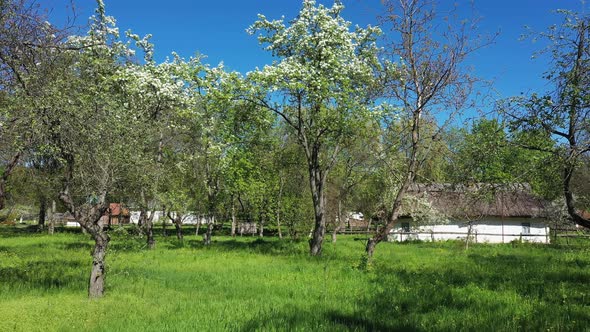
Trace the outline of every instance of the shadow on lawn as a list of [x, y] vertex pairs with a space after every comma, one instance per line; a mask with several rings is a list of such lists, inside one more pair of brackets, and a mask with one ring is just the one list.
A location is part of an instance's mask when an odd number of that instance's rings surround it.
[[68, 260], [57, 259], [49, 261], [41, 261], [27, 262], [16, 266], [0, 267], [0, 280], [11, 289], [40, 289], [44, 290], [69, 288], [76, 289], [85, 289], [87, 280], [87, 266], [83, 266], [82, 262]]
[[[47, 235], [47, 228], [41, 230], [38, 225], [18, 225], [16, 226], [0, 226], [0, 238], [28, 237], [36, 235]], [[82, 234], [81, 228], [59, 226], [55, 226], [55, 233], [78, 234]]]
[[410, 269], [400, 266], [376, 266], [372, 281], [375, 290], [357, 302], [357, 310], [354, 314], [329, 313], [325, 316], [334, 323], [347, 325], [354, 329], [370, 331], [377, 330], [432, 331], [480, 330], [487, 331], [540, 330], [585, 330], [590, 324], [590, 314], [587, 310], [590, 296], [585, 285], [590, 276], [590, 271], [584, 268], [571, 268], [569, 264], [563, 261], [546, 264], [546, 256], [531, 257], [527, 255], [511, 254], [492, 256], [470, 253], [468, 262], [463, 265], [442, 262], [436, 266], [415, 266]]
[[201, 239], [185, 239], [181, 242], [174, 238], [167, 239], [159, 239], [156, 246], [162, 246], [168, 249], [178, 249], [187, 248], [218, 251], [223, 252], [244, 252], [268, 255], [279, 255], [283, 256], [298, 255], [307, 255], [307, 249], [303, 241], [297, 241], [289, 239], [282, 239], [284, 240], [258, 238], [254, 239], [250, 238], [244, 238], [216, 240], [214, 237], [211, 246], [205, 246]]
[[292, 307], [269, 313], [259, 314], [242, 326], [238, 331], [283, 330], [288, 331], [297, 330], [308, 331], [317, 330], [344, 330], [367, 331], [415, 331], [410, 327], [396, 329], [389, 325], [363, 319], [359, 317], [353, 317], [344, 315], [337, 312], [331, 312], [323, 313], [319, 311], [311, 312]]

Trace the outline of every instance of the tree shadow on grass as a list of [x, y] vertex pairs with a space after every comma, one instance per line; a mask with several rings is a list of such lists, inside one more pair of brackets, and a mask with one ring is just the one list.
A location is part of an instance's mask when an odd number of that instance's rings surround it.
[[254, 240], [249, 240], [237, 239], [226, 241], [222, 241], [214, 243], [212, 249], [223, 251], [233, 251], [254, 253], [258, 254], [278, 256], [307, 255], [306, 248], [301, 245], [302, 241], [290, 240], [285, 239], [281, 240], [272, 239], [268, 240], [262, 238], [258, 238]]
[[[0, 238], [8, 238], [25, 237], [29, 237], [35, 235], [47, 235], [47, 228], [40, 229], [38, 225], [18, 225], [16, 226], [0, 226]], [[55, 226], [55, 233], [78, 234], [83, 233], [79, 227], [73, 227]]]
[[471, 330], [496, 331], [527, 330], [585, 330], [590, 324], [590, 314], [587, 309], [589, 297], [584, 280], [590, 279], [590, 271], [577, 267], [572, 269], [571, 265], [563, 261], [546, 264], [547, 256], [532, 257], [520, 254], [487, 255], [469, 254], [467, 262], [442, 262], [436, 265], [389, 266], [384, 264], [377, 264], [371, 278], [373, 286], [372, 292], [357, 302], [357, 310], [353, 313], [331, 313], [326, 317], [334, 322], [343, 322], [354, 329], [366, 330], [441, 331]]
[[87, 266], [83, 266], [83, 262], [59, 259], [48, 261], [40, 261], [26, 262], [20, 265], [14, 266], [0, 267], [0, 279], [3, 284], [9, 286], [10, 289], [29, 290], [72, 289], [83, 289], [86, 287], [87, 271]]
[[410, 326], [397, 325], [381, 321], [376, 321], [362, 315], [348, 315], [333, 309], [325, 309], [320, 307], [316, 310], [302, 310], [296, 307], [286, 307], [270, 312], [259, 313], [249, 320], [238, 329], [240, 331], [282, 330], [289, 331], [346, 331], [350, 330], [355, 331], [417, 331]]
[[251, 253], [267, 255], [276, 255], [285, 256], [306, 254], [306, 249], [301, 246], [302, 241], [296, 241], [288, 239], [279, 240], [275, 239], [254, 238], [242, 238], [227, 240], [213, 240], [210, 246], [206, 246], [201, 239], [185, 239], [182, 241], [175, 239], [159, 240], [156, 246], [162, 246], [171, 250], [186, 248], [217, 251], [222, 252], [230, 252]]
[[28, 237], [34, 234], [40, 234], [38, 226], [0, 226], [0, 238], [26, 237]]

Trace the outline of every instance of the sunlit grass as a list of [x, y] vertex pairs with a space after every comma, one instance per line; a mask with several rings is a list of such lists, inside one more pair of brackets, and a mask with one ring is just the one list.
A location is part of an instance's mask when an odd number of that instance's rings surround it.
[[9, 228], [0, 228], [0, 331], [71, 331], [88, 330], [111, 331], [274, 330], [505, 330], [584, 330], [590, 327], [590, 293], [586, 284], [590, 277], [590, 246], [494, 245], [473, 245], [467, 253], [457, 242], [398, 244], [385, 243], [378, 246], [373, 265], [365, 271], [357, 269], [362, 257], [364, 241], [353, 236], [341, 237], [335, 245], [327, 243], [322, 258], [308, 257], [306, 242], [250, 237], [238, 238], [218, 237], [211, 248], [205, 248], [197, 237], [188, 235], [182, 245], [171, 237], [158, 239], [157, 249], [150, 251], [145, 249], [142, 239], [114, 233], [108, 257], [107, 294], [102, 300], [91, 301], [86, 298], [86, 284], [91, 261], [90, 252], [93, 244], [83, 234], [57, 234], [53, 236], [13, 231]]

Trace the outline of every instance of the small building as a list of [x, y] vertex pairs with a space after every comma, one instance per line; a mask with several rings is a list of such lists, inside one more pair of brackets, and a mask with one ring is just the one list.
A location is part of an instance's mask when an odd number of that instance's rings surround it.
[[349, 230], [352, 231], [367, 231], [370, 226], [369, 221], [365, 219], [363, 213], [359, 212], [349, 212], [347, 218], [347, 225]]
[[496, 243], [507, 243], [513, 241], [521, 241], [545, 243], [549, 243], [550, 239], [548, 212], [549, 203], [533, 195], [530, 186], [523, 184], [500, 185], [478, 184], [470, 186], [445, 184], [416, 184], [411, 186], [407, 194], [408, 199], [403, 204], [401, 216], [388, 237], [390, 241], [420, 240], [428, 241], [445, 240], [464, 240], [468, 237], [471, 242]]
[[131, 215], [128, 208], [123, 207], [121, 203], [110, 203], [108, 209], [101, 218], [104, 225], [112, 226], [113, 225], [118, 225], [129, 224]]

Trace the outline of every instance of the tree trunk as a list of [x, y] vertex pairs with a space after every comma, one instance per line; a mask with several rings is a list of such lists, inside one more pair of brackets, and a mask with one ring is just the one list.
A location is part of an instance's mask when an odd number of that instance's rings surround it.
[[[574, 223], [575, 223], [586, 228], [590, 228], [590, 220], [581, 216], [575, 206], [575, 200], [572, 192], [570, 188], [570, 185], [575, 166], [567, 161], [563, 171], [563, 190], [565, 198], [567, 210]], [[576, 152], [570, 151], [570, 158], [572, 158], [571, 155]]]
[[232, 219], [231, 226], [231, 236], [234, 237], [236, 236], [236, 228], [237, 224], [235, 210], [235, 202], [233, 197], [232, 195], [231, 204], [231, 221]]
[[410, 157], [407, 172], [392, 204], [391, 210], [387, 219], [387, 224], [379, 229], [373, 237], [367, 241], [366, 252], [369, 260], [372, 258], [376, 245], [381, 242], [387, 239], [388, 235], [393, 228], [394, 224], [397, 222], [402, 204], [402, 200], [411, 184], [413, 183], [418, 165], [418, 154], [420, 135], [420, 121], [423, 103], [422, 102], [419, 95], [417, 103], [418, 107], [413, 112], [411, 136], [412, 142]]
[[151, 249], [155, 249], [155, 242], [153, 228], [153, 224], [154, 223], [150, 222], [149, 223], [146, 228], [147, 228], [147, 232], [146, 233], [147, 237], [147, 241], [148, 249], [153, 250]]
[[176, 231], [177, 239], [181, 241], [182, 242], [183, 241], [182, 224], [183, 215], [177, 212], [176, 212], [174, 216], [173, 217], [172, 212], [168, 212], [167, 216], [171, 221], [175, 227]]
[[278, 235], [279, 239], [283, 238], [282, 234], [281, 225], [281, 220], [280, 215], [281, 205], [282, 195], [284, 184], [284, 180], [280, 173], [279, 174], [280, 181], [279, 192], [277, 202], [276, 214], [277, 224]]
[[102, 188], [96, 204], [88, 204], [76, 205], [73, 198], [70, 194], [70, 190], [69, 185], [73, 178], [74, 162], [74, 157], [71, 155], [65, 155], [66, 165], [64, 187], [59, 196], [61, 200], [70, 212], [76, 219], [82, 228], [91, 234], [95, 242], [95, 247], [93, 251], [93, 263], [90, 276], [88, 293], [90, 299], [102, 297], [104, 293], [105, 279], [105, 260], [108, 244], [110, 239], [104, 225], [102, 217], [108, 210], [108, 203], [106, 203], [107, 190], [106, 187]]
[[6, 184], [9, 177], [18, 163], [21, 156], [21, 152], [17, 152], [13, 157], [10, 162], [6, 165], [0, 177], [0, 210], [4, 209], [5, 205], [6, 191]]
[[280, 210], [278, 206], [277, 208], [276, 216], [277, 220], [277, 228], [279, 240], [283, 238], [281, 229], [280, 214]]
[[38, 219], [38, 225], [40, 230], [44, 229], [46, 218], [47, 204], [46, 199], [44, 196], [40, 196], [40, 203]]
[[155, 216], [156, 212], [155, 210], [152, 210], [150, 216], [145, 219], [145, 223], [144, 227], [146, 232], [148, 249], [153, 250], [151, 249], [155, 249], [155, 244], [156, 244], [154, 236], [153, 227], [153, 220]]
[[342, 216], [342, 203], [340, 199], [338, 201], [338, 223], [334, 229], [332, 235], [332, 243], [336, 243], [337, 241], [337, 235], [343, 227], [344, 226], [344, 222]]
[[318, 162], [312, 162], [309, 167], [310, 179], [310, 185], [312, 193], [312, 199], [313, 203], [315, 224], [312, 233], [312, 237], [309, 242], [310, 250], [310, 255], [315, 256], [321, 255], [322, 247], [326, 229], [325, 220], [325, 194], [324, 189], [326, 174], [320, 170]]
[[469, 243], [472, 231], [472, 224], [470, 221], [468, 224], [468, 229], [467, 236], [465, 242], [465, 250], [468, 250], [469, 248]]
[[105, 279], [105, 259], [108, 245], [110, 240], [107, 234], [103, 229], [94, 234], [93, 235], [95, 241], [95, 245], [92, 256], [93, 256], [93, 263], [89, 283], [89, 291], [88, 289], [89, 298], [93, 299], [102, 297], [104, 293]]
[[261, 239], [264, 235], [264, 221], [265, 223], [264, 213], [261, 213], [259, 217], [259, 223], [260, 227], [259, 228], [259, 237], [261, 237]]
[[167, 231], [166, 214], [166, 210], [167, 209], [163, 208], [162, 217], [162, 228], [163, 236], [166, 237], [167, 237]]
[[[146, 225], [147, 214], [147, 210], [144, 206], [140, 207], [140, 213], [137, 226], [137, 235], [141, 235], [144, 233], [144, 229]], [[146, 232], [147, 234], [147, 229]]]
[[195, 231], [195, 235], [197, 236], [199, 235], [199, 231], [201, 223], [201, 218], [203, 217], [199, 216], [197, 222]]
[[212, 232], [215, 220], [214, 216], [211, 216], [208, 221], [207, 230], [204, 237], [204, 244], [208, 247], [211, 243], [212, 236]]
[[177, 239], [181, 241], [181, 242], [183, 241], [182, 224], [182, 217], [179, 213], [175, 218], [174, 223], [176, 230]]

